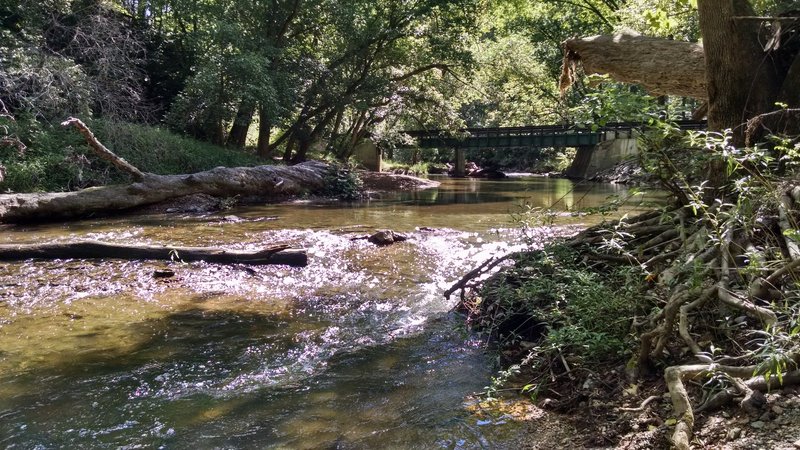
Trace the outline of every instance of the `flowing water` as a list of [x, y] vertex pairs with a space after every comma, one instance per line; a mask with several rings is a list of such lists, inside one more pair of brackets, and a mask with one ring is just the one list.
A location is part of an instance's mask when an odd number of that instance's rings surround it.
[[[88, 238], [114, 242], [251, 248], [281, 242], [309, 249], [308, 268], [113, 261], [30, 261], [0, 265], [0, 448], [500, 448], [517, 429], [503, 417], [487, 420], [474, 417], [464, 408], [469, 395], [487, 386], [494, 367], [481, 339], [464, 329], [461, 318], [449, 312], [456, 299], [445, 299], [441, 293], [463, 274], [492, 255], [521, 248], [524, 243], [509, 217], [524, 204], [566, 210], [593, 207], [626, 190], [610, 185], [574, 184], [566, 180], [528, 177], [501, 181], [445, 180], [439, 189], [391, 195], [356, 204], [297, 203], [241, 208], [214, 215], [152, 215], [0, 229], [0, 243], [25, 243]], [[407, 242], [381, 248], [356, 238], [383, 227], [410, 234]], [[598, 220], [564, 215], [556, 220], [563, 226]], [[153, 278], [153, 271], [167, 265], [177, 273], [173, 278]]]

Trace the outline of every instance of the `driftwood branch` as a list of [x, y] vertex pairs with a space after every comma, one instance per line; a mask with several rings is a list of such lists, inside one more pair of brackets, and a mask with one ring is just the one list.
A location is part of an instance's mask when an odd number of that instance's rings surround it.
[[505, 261], [513, 258], [519, 255], [519, 252], [513, 252], [500, 257], [492, 257], [485, 261], [480, 265], [467, 273], [458, 281], [445, 291], [443, 295], [447, 300], [455, 292], [459, 290], [465, 290], [470, 282], [480, 277], [491, 270], [499, 264]]
[[139, 245], [128, 245], [95, 241], [80, 241], [67, 243], [23, 244], [0, 244], [0, 261], [12, 261], [30, 259], [110, 259], [133, 260], [172, 260], [188, 262], [197, 261], [225, 264], [251, 264], [255, 265], [278, 264], [302, 267], [307, 265], [307, 252], [303, 249], [290, 249], [285, 245], [270, 246], [256, 251], [230, 250], [218, 248]]
[[110, 163], [119, 169], [129, 174], [137, 181], [141, 181], [145, 178], [145, 174], [122, 158], [118, 156], [100, 142], [97, 139], [89, 128], [79, 119], [72, 117], [60, 124], [65, 127], [72, 125], [76, 127], [80, 133], [84, 136], [92, 150], [101, 158]]

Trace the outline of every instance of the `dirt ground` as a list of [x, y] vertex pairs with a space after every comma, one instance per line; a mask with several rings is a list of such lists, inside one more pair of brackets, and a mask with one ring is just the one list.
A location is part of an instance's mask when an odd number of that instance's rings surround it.
[[[586, 378], [583, 384], [570, 386], [565, 383], [558, 388], [570, 392], [561, 399], [554, 392], [550, 397], [534, 402], [521, 396], [481, 403], [476, 414], [503, 414], [521, 422], [523, 431], [505, 448], [512, 449], [640, 449], [667, 449], [671, 447], [669, 439], [673, 430], [672, 406], [663, 382], [655, 380], [639, 385], [614, 384], [612, 378], [622, 378], [618, 372], [612, 371], [603, 380], [596, 376]], [[800, 387], [789, 387], [766, 395], [766, 404], [750, 415], [733, 404], [722, 410], [697, 414], [692, 449], [729, 449], [800, 450]], [[657, 396], [642, 408], [642, 401], [652, 396]], [[696, 396], [701, 395], [697, 388]]]

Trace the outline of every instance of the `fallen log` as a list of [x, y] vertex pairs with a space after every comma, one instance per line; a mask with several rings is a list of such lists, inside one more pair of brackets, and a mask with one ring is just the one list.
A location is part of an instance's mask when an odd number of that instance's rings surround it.
[[231, 168], [219, 167], [208, 171], [185, 175], [163, 175], [145, 174], [144, 180], [126, 185], [113, 185], [89, 188], [73, 192], [5, 194], [0, 195], [0, 222], [10, 223], [40, 220], [67, 219], [80, 217], [98, 213], [118, 212], [132, 208], [162, 202], [169, 199], [200, 193], [222, 198], [239, 196], [279, 197], [300, 194], [322, 188], [324, 184], [324, 175], [329, 166], [319, 162], [307, 162], [293, 166], [266, 166]]
[[654, 95], [673, 95], [691, 97], [704, 100], [708, 97], [706, 77], [706, 69], [704, 52], [701, 44], [657, 38], [633, 34], [617, 34], [613, 35], [600, 35], [583, 38], [569, 39], [563, 43], [564, 57], [560, 86], [562, 93], [574, 82], [577, 65], [580, 61], [586, 74], [607, 74], [616, 81], [639, 84]]
[[67, 219], [80, 217], [98, 213], [118, 212], [132, 208], [162, 202], [166, 200], [193, 194], [206, 194], [221, 198], [240, 196], [276, 197], [300, 194], [322, 188], [324, 184], [324, 175], [329, 166], [319, 162], [308, 162], [292, 166], [266, 166], [231, 168], [219, 167], [208, 171], [185, 175], [163, 175], [145, 174], [144, 180], [126, 185], [113, 185], [89, 188], [74, 192], [7, 194], [0, 195], [0, 222], [10, 223], [40, 220]]
[[306, 249], [291, 249], [284, 245], [271, 246], [255, 251], [229, 250], [211, 247], [188, 247], [141, 245], [129, 245], [86, 240], [66, 243], [23, 244], [0, 244], [0, 261], [16, 261], [30, 259], [110, 259], [133, 260], [160, 260], [189, 262], [196, 261], [203, 261], [211, 263], [264, 265], [268, 264], [304, 267], [308, 264]]
[[142, 173], [100, 144], [83, 123], [76, 119], [71, 119], [63, 125], [75, 126], [87, 139], [91, 147], [104, 159], [132, 176], [136, 181], [130, 184], [94, 187], [72, 192], [0, 194], [0, 222], [10, 223], [43, 220], [71, 219], [96, 214], [106, 214], [157, 203], [167, 200], [194, 194], [205, 194], [220, 198], [243, 197], [276, 198], [298, 195], [322, 189], [325, 184], [325, 176], [331, 167], [324, 163], [311, 161], [291, 166], [265, 166], [230, 168], [219, 167], [203, 172], [179, 175], [158, 175], [150, 173]]

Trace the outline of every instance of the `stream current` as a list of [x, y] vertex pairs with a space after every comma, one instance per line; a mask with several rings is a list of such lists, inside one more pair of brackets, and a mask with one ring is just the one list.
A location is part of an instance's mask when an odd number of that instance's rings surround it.
[[[535, 177], [496, 181], [443, 179], [439, 189], [393, 194], [354, 204], [316, 204], [303, 202], [232, 209], [215, 215], [152, 215], [1, 228], [0, 243], [26, 243], [90, 238], [112, 242], [250, 248], [279, 243], [308, 248], [309, 267], [258, 266], [79, 260], [0, 263], [0, 447], [27, 449], [72, 448], [501, 448], [518, 429], [508, 419], [480, 420], [464, 409], [468, 396], [487, 386], [494, 369], [483, 339], [465, 330], [463, 319], [449, 312], [457, 299], [445, 299], [441, 293], [465, 273], [491, 256], [523, 248], [522, 236], [510, 218], [523, 205], [572, 210], [597, 206], [626, 191], [623, 187]], [[354, 238], [385, 228], [409, 234], [409, 241], [382, 248]], [[555, 220], [560, 229], [599, 220], [565, 214]], [[167, 266], [175, 272], [174, 278], [153, 278], [153, 271]], [[641, 208], [640, 197], [625, 210]]]

